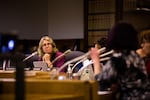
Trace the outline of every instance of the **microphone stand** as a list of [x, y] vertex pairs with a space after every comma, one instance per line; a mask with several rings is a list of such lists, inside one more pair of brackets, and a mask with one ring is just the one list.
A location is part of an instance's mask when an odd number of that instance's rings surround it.
[[[89, 52], [85, 53], [85, 54], [75, 58], [69, 61], [68, 61], [64, 64], [58, 69], [58, 73], [69, 64], [73, 63], [80, 60], [81, 59], [83, 59], [89, 56], [90, 54], [90, 52]], [[107, 47], [104, 47], [100, 49], [99, 48], [99, 52], [101, 52], [107, 49], [105, 48]]]
[[28, 56], [24, 59], [23, 58], [23, 62], [27, 60], [37, 54], [39, 53], [37, 51]]
[[[91, 59], [88, 64], [79, 69], [77, 73], [79, 73], [77, 74], [81, 73], [81, 71], [90, 65], [94, 64], [93, 63], [93, 61]], [[105, 53], [99, 56], [100, 57], [103, 57], [113, 53], [115, 51], [112, 50], [110, 51]], [[104, 57], [106, 58], [101, 58], [100, 61], [100, 62], [105, 61], [110, 59], [110, 57]]]
[[71, 52], [71, 50], [69, 49], [66, 51], [61, 55], [55, 58], [52, 62], [52, 64], [57, 61], [57, 60], [61, 58], [67, 54]]
[[76, 63], [74, 65], [72, 68], [72, 73], [73, 71], [78, 64], [88, 59], [87, 57], [85, 58], [84, 58], [80, 60]]
[[[80, 60], [75, 64], [74, 65], [72, 68], [72, 72], [76, 66], [80, 63], [88, 59], [88, 57], [86, 57]], [[103, 57], [107, 55], [112, 53], [114, 51], [111, 50], [110, 52], [100, 55], [100, 57]], [[102, 53], [106, 50], [102, 48], [100, 51], [99, 49], [100, 53]]]

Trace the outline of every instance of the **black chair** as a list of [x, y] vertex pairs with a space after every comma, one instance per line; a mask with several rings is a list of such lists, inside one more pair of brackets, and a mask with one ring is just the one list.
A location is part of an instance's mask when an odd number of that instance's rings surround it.
[[[65, 62], [69, 61], [77, 57], [84, 55], [85, 53], [81, 51], [71, 51], [70, 53], [65, 56]], [[83, 62], [79, 63], [75, 69], [74, 68], [73, 72], [77, 72], [83, 65], [82, 63]], [[67, 71], [67, 68], [64, 70]], [[77, 62], [72, 63], [75, 64]]]
[[[24, 62], [27, 68], [30, 68], [30, 70], [33, 70], [34, 67], [33, 62], [35, 61], [39, 61], [41, 59], [38, 55], [34, 55], [34, 56], [30, 58], [25, 61]], [[27, 57], [31, 54], [26, 54], [26, 58]]]
[[66, 62], [75, 58], [83, 55], [84, 54], [86, 54], [84, 52], [80, 51], [72, 51], [66, 55], [65, 54], [65, 58]]

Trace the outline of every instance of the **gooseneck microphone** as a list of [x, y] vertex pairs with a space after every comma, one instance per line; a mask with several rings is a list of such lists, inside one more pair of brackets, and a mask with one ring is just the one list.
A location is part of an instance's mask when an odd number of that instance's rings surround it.
[[71, 52], [71, 50], [69, 49], [63, 53], [59, 56], [55, 58], [52, 62], [52, 64], [58, 60], [59, 59], [63, 57], [67, 54]]
[[[100, 57], [99, 55], [100, 59], [101, 62], [106, 60], [110, 59], [110, 57], [106, 57], [104, 56], [106, 56], [113, 53], [115, 51], [112, 50], [103, 54], [101, 54], [101, 53], [105, 52], [105, 48], [103, 48], [99, 50], [100, 54]], [[79, 63], [84, 61], [88, 59], [88, 57], [86, 57], [80, 60], [76, 63], [74, 65], [72, 68], [72, 72], [74, 69]], [[101, 57], [105, 57], [105, 58], [103, 58]]]
[[[105, 57], [104, 56], [106, 56], [111, 54], [115, 51], [113, 50], [110, 51], [100, 55], [100, 56], [99, 55], [101, 63], [103, 61], [109, 60], [111, 58], [109, 57]], [[94, 63], [93, 62], [91, 59], [86, 65], [79, 69], [77, 73], [79, 74], [81, 71], [90, 65]], [[100, 57], [103, 57], [103, 58]]]
[[[90, 52], [89, 52], [85, 53], [85, 54], [80, 56], [68, 61], [64, 64], [58, 69], [58, 73], [69, 64], [76, 62], [82, 59], [88, 58], [90, 54]], [[104, 47], [100, 49], [99, 48], [99, 52], [101, 52], [107, 49], [105, 48], [107, 47]]]
[[23, 58], [23, 62], [34, 56], [38, 54], [38, 52], [36, 51], [34, 52], [30, 55], [28, 56], [24, 59]]

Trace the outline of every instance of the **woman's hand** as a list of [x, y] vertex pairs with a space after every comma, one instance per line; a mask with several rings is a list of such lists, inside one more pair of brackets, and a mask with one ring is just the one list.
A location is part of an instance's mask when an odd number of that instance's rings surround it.
[[51, 61], [50, 62], [51, 56], [51, 55], [46, 53], [46, 54], [43, 55], [42, 60], [46, 62], [49, 68], [52, 68], [53, 67]]
[[97, 48], [91, 48], [90, 52], [90, 56], [93, 62], [94, 68], [94, 74], [96, 75], [100, 73], [102, 69], [101, 67], [99, 55], [100, 53]]
[[90, 52], [90, 56], [93, 61], [99, 61], [99, 54], [100, 54], [97, 48], [91, 48]]

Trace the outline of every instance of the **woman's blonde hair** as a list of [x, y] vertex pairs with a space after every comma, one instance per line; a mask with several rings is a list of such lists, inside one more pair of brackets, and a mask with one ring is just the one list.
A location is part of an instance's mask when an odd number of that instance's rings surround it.
[[43, 56], [44, 54], [43, 50], [42, 49], [43, 41], [46, 40], [50, 42], [53, 48], [52, 51], [52, 53], [56, 53], [58, 50], [55, 43], [52, 38], [51, 38], [48, 36], [43, 36], [40, 40], [38, 48], [38, 52], [39, 56]]
[[144, 30], [140, 33], [139, 34], [138, 38], [139, 40], [139, 44], [141, 44], [145, 42], [150, 42], [150, 30]]

